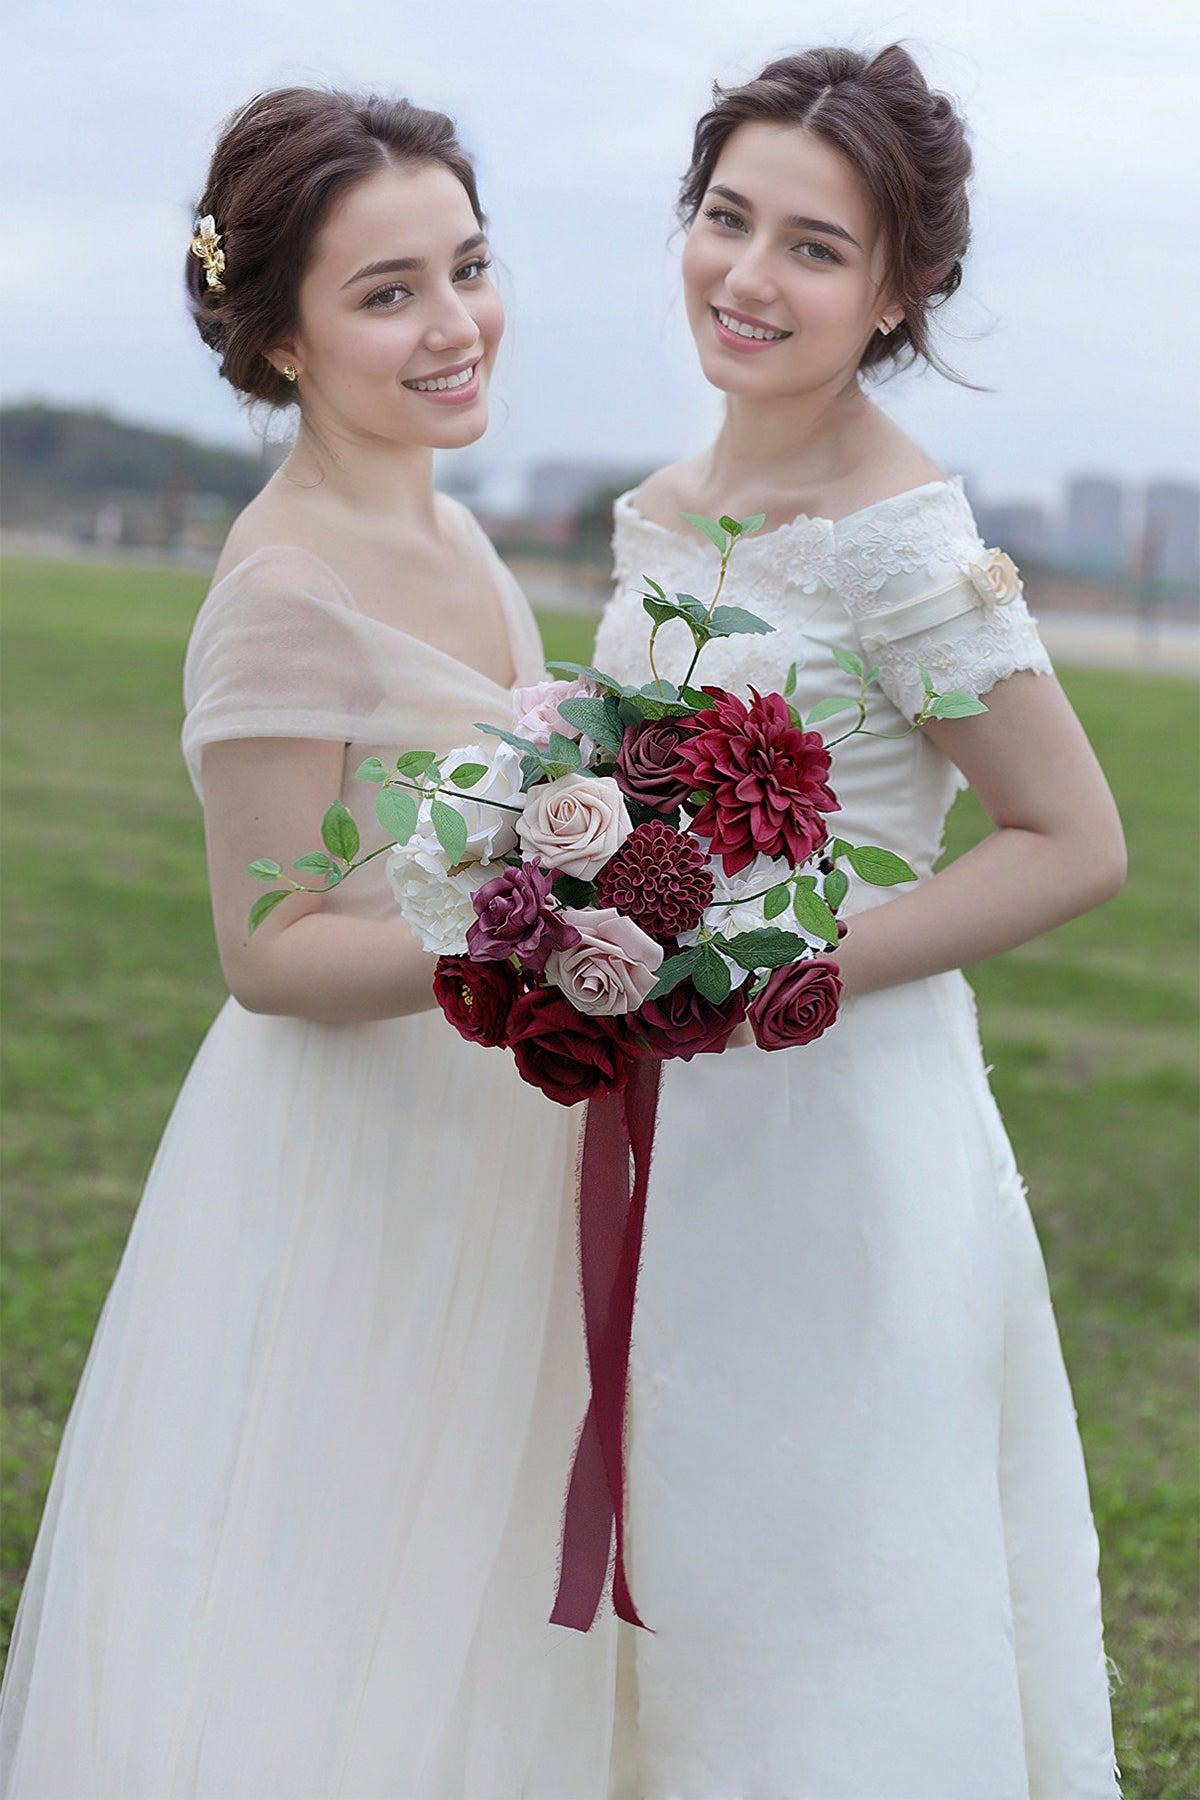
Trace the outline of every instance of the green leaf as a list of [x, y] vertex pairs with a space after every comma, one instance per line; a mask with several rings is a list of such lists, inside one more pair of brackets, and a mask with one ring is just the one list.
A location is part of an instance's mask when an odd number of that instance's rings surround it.
[[831, 861], [836, 861], [839, 856], [847, 853], [852, 847], [847, 841], [835, 836], [825, 847], [825, 853]]
[[293, 868], [299, 871], [308, 872], [328, 873], [336, 867], [326, 852], [320, 851], [305, 854], [294, 862]]
[[765, 522], [766, 514], [760, 513], [741, 520], [741, 533], [746, 534], [758, 531]]
[[731, 606], [717, 606], [709, 619], [709, 630], [712, 636], [726, 636], [740, 634], [768, 634], [774, 632], [775, 627], [743, 608]]
[[558, 710], [566, 721], [582, 731], [598, 745], [615, 756], [620, 753], [624, 733], [617, 702], [613, 696], [607, 694], [603, 699], [586, 696], [571, 697], [560, 703]]
[[729, 535], [735, 538], [741, 534], [742, 526], [740, 522], [727, 514], [720, 516], [718, 523]]
[[682, 700], [686, 702], [696, 711], [709, 710], [715, 709], [717, 704], [715, 698], [699, 689], [686, 685], [680, 689]]
[[247, 873], [259, 880], [274, 880], [280, 877], [282, 873], [282, 865], [273, 859], [260, 858], [253, 861], [247, 865]]
[[590, 681], [594, 685], [602, 687], [618, 695], [625, 693], [625, 685], [616, 678], [592, 666], [568, 661], [555, 660], [547, 663], [547, 669], [553, 672], [566, 674]]
[[332, 856], [348, 863], [357, 855], [360, 842], [358, 828], [352, 815], [340, 799], [333, 802], [324, 816], [322, 823], [322, 840]]
[[658, 627], [671, 619], [685, 616], [681, 610], [674, 602], [665, 599], [660, 600], [650, 596], [643, 596], [642, 602], [644, 610]]
[[915, 873], [904, 859], [886, 849], [874, 846], [859, 846], [847, 848], [847, 859], [855, 873], [870, 884], [885, 886], [916, 879]]
[[522, 783], [523, 790], [527, 790], [534, 785], [549, 779], [546, 766], [539, 750], [533, 750], [523, 756], [521, 765]]
[[637, 724], [647, 719], [655, 719], [668, 716], [688, 716], [692, 710], [686, 703], [653, 698], [646, 694], [636, 692], [622, 697], [619, 703], [619, 718], [623, 725]]
[[773, 927], [765, 927], [741, 934], [724, 944], [725, 952], [742, 967], [749, 969], [780, 967], [802, 955], [807, 947], [805, 941], [794, 933]]
[[932, 694], [936, 692], [935, 684], [927, 668], [922, 664], [918, 663], [919, 673], [920, 671], [925, 693]]
[[723, 556], [727, 545], [726, 533], [716, 521], [704, 516], [685, 512], [681, 516], [708, 537]]
[[656, 701], [663, 700], [673, 703], [680, 701], [679, 691], [672, 682], [664, 678], [657, 682], [652, 682], [644, 685], [639, 691], [640, 695]]
[[450, 772], [447, 778], [457, 787], [465, 789], [475, 785], [487, 772], [487, 765], [479, 763], [462, 763]]
[[406, 845], [417, 827], [418, 815], [418, 805], [411, 793], [398, 788], [384, 788], [376, 797], [376, 815], [385, 831], [396, 845]]
[[251, 907], [248, 918], [248, 931], [251, 936], [258, 926], [281, 901], [286, 898], [291, 890], [285, 889], [277, 889], [260, 896]]
[[384, 782], [388, 777], [388, 772], [381, 760], [376, 757], [369, 757], [363, 761], [355, 772], [355, 779], [373, 782]]
[[788, 908], [791, 896], [790, 886], [784, 883], [770, 889], [764, 897], [764, 916], [768, 921], [776, 917]]
[[863, 677], [864, 685], [869, 685], [878, 680], [881, 673], [881, 669], [878, 665], [868, 670]]
[[964, 691], [952, 690], [937, 697], [929, 710], [929, 716], [943, 718], [960, 718], [985, 713], [989, 710], [978, 698]]
[[789, 697], [795, 691], [797, 680], [797, 664], [793, 661], [789, 667], [782, 693], [785, 698]]
[[699, 946], [693, 946], [669, 958], [661, 965], [656, 985], [648, 997], [652, 1000], [661, 998], [672, 991], [680, 982], [689, 976], [699, 955]]
[[561, 765], [564, 772], [572, 772], [580, 769], [582, 760], [578, 742], [557, 732], [551, 732], [548, 745], [547, 760], [557, 766]]
[[696, 789], [691, 791], [687, 797], [687, 803], [698, 810], [709, 803], [713, 796], [708, 790]]
[[597, 898], [595, 884], [572, 876], [560, 874], [553, 880], [551, 892], [561, 905], [573, 908], [585, 908], [595, 906]]
[[710, 942], [699, 947], [699, 954], [692, 972], [693, 985], [700, 994], [714, 1004], [719, 1004], [727, 998], [731, 987], [731, 977], [727, 963]]
[[821, 938], [827, 943], [836, 944], [838, 940], [837, 923], [827, 904], [812, 888], [797, 886], [793, 899], [793, 913], [801, 927], [811, 935]]
[[849, 880], [842, 869], [833, 869], [826, 876], [824, 882], [824, 898], [831, 909], [835, 910], [842, 902], [849, 888]]
[[655, 580], [647, 575], [643, 575], [643, 581], [659, 598], [663, 599], [667, 598], [665, 589]]
[[465, 820], [457, 810], [442, 800], [435, 798], [431, 803], [431, 817], [437, 837], [452, 867], [460, 863], [465, 852], [468, 834]]
[[495, 736], [522, 752], [532, 752], [540, 757], [539, 747], [530, 740], [518, 736], [505, 729], [481, 722], [474, 722], [473, 728]]
[[438, 760], [435, 752], [424, 750], [405, 752], [397, 760], [396, 771], [413, 779], [419, 779], [436, 768]]
[[858, 709], [859, 702], [858, 698], [847, 696], [831, 696], [818, 701], [809, 712], [806, 726], [810, 728], [820, 721], [846, 709]]
[[864, 666], [861, 656], [854, 652], [844, 650], [839, 647], [833, 647], [833, 653], [834, 657], [839, 666], [846, 672], [857, 677], [861, 677]]

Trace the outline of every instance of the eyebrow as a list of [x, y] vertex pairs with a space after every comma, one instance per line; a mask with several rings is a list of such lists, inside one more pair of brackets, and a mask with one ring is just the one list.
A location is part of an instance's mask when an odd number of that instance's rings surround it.
[[[385, 274], [419, 271], [426, 266], [426, 257], [408, 257], [382, 260], [363, 266], [342, 285], [343, 290], [359, 281]], [[486, 243], [486, 236], [482, 231], [462, 241], [452, 253], [452, 261]]]
[[[784, 220], [785, 228], [795, 230], [816, 230], [847, 242], [861, 250], [862, 246], [849, 232], [836, 223], [802, 215], [792, 215]], [[753, 205], [749, 199], [722, 184], [714, 184], [707, 192], [726, 198], [747, 212], [753, 214]]]

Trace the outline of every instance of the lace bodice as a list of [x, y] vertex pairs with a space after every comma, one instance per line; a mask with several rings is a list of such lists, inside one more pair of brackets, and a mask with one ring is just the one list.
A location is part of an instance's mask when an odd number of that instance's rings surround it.
[[[697, 675], [746, 695], [748, 688], [782, 689], [790, 663], [798, 669], [795, 702], [805, 716], [820, 698], [854, 689], [834, 659], [834, 648], [856, 651], [881, 674], [870, 690], [866, 724], [871, 731], [900, 733], [919, 711], [924, 691], [919, 668], [924, 664], [938, 689], [962, 688], [978, 696], [1018, 669], [1054, 672], [1014, 565], [983, 545], [960, 475], [912, 488], [836, 522], [804, 515], [737, 546], [721, 601], [747, 607], [776, 627], [771, 634], [719, 639], [706, 649]], [[926, 878], [941, 851], [945, 814], [966, 779], [923, 731], [913, 730], [906, 737], [851, 737], [834, 752], [833, 782], [844, 811], [830, 815], [831, 832], [894, 849]], [[619, 497], [614, 508], [614, 590], [598, 628], [594, 661], [623, 680], [647, 682], [649, 620], [641, 605], [642, 577], [649, 574], [667, 589], [711, 598], [719, 567], [718, 551], [697, 533], [669, 530], [639, 515], [628, 492]], [[657, 636], [656, 661], [661, 676], [679, 680], [691, 658], [692, 640], [682, 621], [669, 621]], [[889, 890], [854, 884], [847, 910], [888, 897]], [[818, 727], [827, 739], [841, 735], [853, 716], [842, 712]]]

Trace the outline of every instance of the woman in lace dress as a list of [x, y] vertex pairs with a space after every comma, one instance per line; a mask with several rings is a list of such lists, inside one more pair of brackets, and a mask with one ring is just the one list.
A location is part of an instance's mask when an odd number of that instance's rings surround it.
[[[959, 475], [946, 475], [867, 397], [863, 377], [886, 373], [900, 350], [932, 361], [928, 311], [957, 286], [968, 238], [964, 126], [897, 45], [873, 57], [822, 49], [776, 62], [701, 118], [680, 200], [685, 304], [704, 376], [727, 397], [716, 443], [617, 500], [615, 589], [594, 648], [597, 665], [630, 682], [648, 680], [642, 576], [708, 599], [720, 559], [680, 514], [767, 514], [763, 530], [737, 546], [722, 598], [763, 615], [775, 634], [722, 640], [705, 651], [701, 675], [741, 692], [779, 688], [795, 662], [799, 710], [855, 685], [834, 663], [839, 646], [878, 668], [861, 734], [834, 751], [835, 833], [901, 853], [918, 879], [899, 891], [852, 882], [838, 957], [844, 988], [840, 1017], [818, 1041], [781, 1055], [759, 1051], [748, 1034], [723, 1056], [665, 1065], [631, 1358], [628, 1565], [639, 1612], [656, 1635], [620, 1625], [619, 1688], [638, 1731], [623, 1736], [614, 1792], [647, 1800], [1109, 1800], [1118, 1793], [1093, 1520], [1072, 1398], [1026, 1191], [987, 1079], [966, 965], [1006, 950], [1109, 898], [1124, 881], [1124, 840], [1109, 786], [1055, 675], [1013, 567], [982, 543]], [[950, 801], [970, 783], [997, 829], [934, 877]], [[986, 694], [987, 714], [915, 727], [925, 666], [937, 687]], [[678, 681], [692, 652], [686, 628], [673, 621], [658, 633], [658, 672]], [[755, 867], [737, 880], [746, 894], [771, 885]], [[854, 715], [839, 714], [820, 729], [837, 737]]]
[[[539, 635], [524, 598], [469, 512], [433, 490], [432, 452], [474, 442], [487, 425], [487, 385], [503, 326], [472, 171], [446, 118], [402, 102], [299, 89], [261, 94], [226, 126], [198, 212], [213, 218], [188, 266], [196, 321], [240, 394], [300, 408], [296, 448], [235, 525], [193, 628], [185, 665], [184, 757], [204, 813], [218, 948], [231, 991], [195, 1058], [164, 1132], [76, 1394], [20, 1605], [0, 1709], [1, 1790], [11, 1800], [591, 1800], [606, 1789], [612, 1731], [616, 1641], [611, 1617], [586, 1636], [551, 1626], [561, 1496], [587, 1389], [574, 1270], [572, 1117], [448, 1028], [429, 990], [434, 959], [397, 919], [381, 857], [326, 896], [291, 896], [247, 939], [251, 857], [292, 860], [319, 847], [321, 813], [339, 792], [361, 822], [364, 852], [388, 841], [354, 772], [365, 756], [478, 742], [474, 722], [509, 718], [512, 687], [544, 676]], [[455, 389], [425, 383], [471, 369]]]

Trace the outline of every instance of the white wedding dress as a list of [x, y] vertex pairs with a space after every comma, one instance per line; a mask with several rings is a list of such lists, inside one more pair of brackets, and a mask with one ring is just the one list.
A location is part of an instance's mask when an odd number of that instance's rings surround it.
[[[834, 1025], [812, 1045], [768, 1054], [752, 1046], [665, 1066], [631, 1350], [627, 1564], [635, 1605], [655, 1636], [621, 1623], [616, 1794], [646, 1800], [1104, 1800], [1119, 1794], [1098, 1586], [1098, 1549], [1077, 1425], [1035, 1226], [982, 1057], [972, 989], [959, 970], [846, 999]], [[738, 545], [722, 597], [765, 616], [776, 632], [718, 641], [705, 651], [697, 677], [746, 691], [780, 689], [794, 661], [802, 713], [827, 693], [852, 691], [831, 652], [857, 649], [882, 670], [866, 719], [871, 730], [899, 732], [921, 705], [920, 661], [939, 687], [985, 691], [1017, 670], [1052, 671], [1025, 600], [986, 604], [964, 573], [984, 551], [960, 478], [927, 483], [838, 522], [804, 517]], [[919, 729], [900, 739], [853, 737], [834, 752], [832, 833], [898, 851], [926, 881], [940, 853], [945, 813], [965, 778]], [[615, 590], [596, 637], [596, 665], [628, 682], [649, 680], [641, 577], [709, 599], [719, 559], [705, 538], [643, 519], [627, 493], [616, 503]], [[692, 645], [680, 621], [659, 632], [658, 672], [680, 680]], [[895, 897], [853, 879], [843, 917]], [[827, 738], [849, 728], [843, 713], [820, 727]]]
[[[550, 1624], [565, 1483], [588, 1393], [575, 1262], [574, 1137], [579, 1119], [520, 1080], [510, 1056], [465, 1043], [437, 1012], [341, 1026], [250, 1013], [229, 997], [201, 1045], [164, 1132], [69, 1415], [18, 1615], [0, 1706], [0, 1790], [8, 1800], [587, 1800], [605, 1795], [613, 1730], [617, 1619], [608, 1610], [587, 1635]], [[259, 549], [211, 587], [195, 623], [186, 661], [184, 751], [198, 793], [202, 744], [233, 735], [311, 736], [345, 742], [343, 797], [362, 824], [364, 850], [386, 841], [355, 769], [366, 755], [481, 741], [474, 722], [509, 723], [510, 692], [383, 620], [387, 596], [351, 596], [319, 557], [298, 549]], [[519, 587], [488, 545], [520, 683], [545, 675], [537, 629]], [[381, 856], [329, 897], [330, 910], [395, 918]]]

